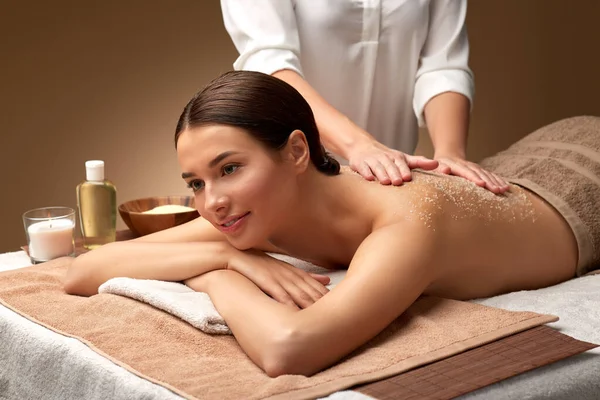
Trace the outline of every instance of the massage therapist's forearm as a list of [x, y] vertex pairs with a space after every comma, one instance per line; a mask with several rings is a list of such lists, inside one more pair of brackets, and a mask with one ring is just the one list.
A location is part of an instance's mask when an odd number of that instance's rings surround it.
[[331, 105], [306, 81], [295, 71], [287, 70], [279, 70], [272, 75], [291, 85], [302, 94], [302, 95], [312, 108], [323, 145], [328, 149], [344, 158], [348, 159], [352, 149], [375, 140], [372, 136]]
[[446, 92], [438, 95], [431, 99], [426, 105], [424, 109], [424, 116], [434, 149], [434, 158], [441, 157], [457, 157], [462, 159], [466, 159], [466, 151], [470, 112], [470, 103], [468, 98], [461, 94], [453, 92]]
[[87, 296], [96, 294], [100, 285], [113, 277], [125, 277], [174, 281], [181, 281], [197, 275], [218, 269], [225, 269], [231, 254], [235, 249], [226, 242], [151, 243], [131, 241], [110, 243], [76, 258], [68, 270], [64, 286], [66, 293]]

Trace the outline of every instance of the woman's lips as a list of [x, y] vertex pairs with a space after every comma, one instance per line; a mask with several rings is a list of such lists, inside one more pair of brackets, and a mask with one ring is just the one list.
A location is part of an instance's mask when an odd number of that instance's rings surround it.
[[219, 229], [224, 233], [229, 234], [231, 234], [239, 230], [242, 226], [246, 220], [248, 215], [251, 213], [249, 212], [236, 219], [235, 222], [228, 226], [223, 225], [219, 225]]

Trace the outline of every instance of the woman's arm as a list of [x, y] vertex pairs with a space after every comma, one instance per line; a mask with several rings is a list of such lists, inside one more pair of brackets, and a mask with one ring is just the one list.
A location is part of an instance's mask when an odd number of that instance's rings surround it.
[[383, 184], [399, 185], [411, 179], [411, 169], [418, 168], [430, 170], [438, 166], [437, 162], [421, 156], [413, 156], [390, 148], [380, 143], [369, 133], [357, 125], [349, 118], [327, 102], [304, 78], [294, 71], [285, 69], [276, 72], [272, 75], [288, 83], [301, 93], [312, 108], [323, 144], [328, 149], [348, 160], [351, 167], [367, 180], [377, 180]]
[[121, 276], [139, 278], [178, 281], [215, 269], [223, 268], [227, 259], [226, 254], [231, 247], [226, 241], [225, 236], [204, 219], [200, 217], [185, 224], [169, 229], [128, 241], [111, 243], [77, 257], [68, 270], [64, 286], [66, 292], [70, 294], [85, 295], [96, 294], [99, 286], [110, 278]]
[[466, 160], [467, 135], [469, 118], [469, 99], [461, 94], [453, 92], [445, 92], [434, 97], [426, 104], [424, 112], [429, 133], [435, 150], [434, 157], [440, 164], [438, 171], [463, 177], [495, 193], [502, 193], [508, 190], [508, 185], [506, 181], [497, 175], [486, 170], [477, 164]]
[[266, 242], [256, 250], [240, 251], [228, 243], [225, 236], [202, 217], [188, 223], [129, 241], [110, 243], [76, 258], [68, 270], [64, 286], [66, 293], [87, 296], [96, 294], [101, 284], [114, 277], [125, 277], [174, 281], [182, 281], [210, 271], [229, 268], [239, 272], [251, 279], [265, 291], [279, 301], [306, 307], [328, 291], [323, 285], [329, 282], [328, 277], [303, 273], [283, 262], [266, 255], [264, 251], [284, 254], [281, 250]]
[[375, 336], [408, 308], [436, 278], [438, 267], [434, 259], [437, 233], [415, 221], [410, 232], [397, 226], [383, 228], [371, 234], [361, 245], [355, 255], [345, 279], [336, 287], [313, 305], [303, 310], [298, 310], [275, 301], [264, 295], [252, 282], [232, 271], [217, 271], [185, 282], [192, 288], [208, 292], [217, 309], [226, 320], [239, 343], [252, 360], [270, 376], [289, 374], [311, 375], [334, 363]]
[[[435, 124], [432, 138], [436, 152], [439, 148], [445, 151], [450, 149], [454, 152], [464, 152], [469, 119], [468, 118], [474, 95], [474, 78], [468, 64], [469, 56], [469, 45], [465, 22], [467, 10], [467, 0], [434, 0], [430, 2], [429, 28], [426, 41], [423, 45], [416, 75], [413, 99], [413, 107], [420, 126], [430, 127], [430, 123]], [[428, 103], [437, 96], [449, 92], [460, 94], [466, 102], [466, 111], [462, 107], [462, 102], [457, 110], [455, 106], [451, 112], [460, 114], [445, 122], [458, 124], [449, 129], [449, 135], [442, 131], [445, 126], [429, 121], [434, 117], [425, 113], [437, 114], [436, 110], [427, 110]]]
[[473, 101], [474, 87], [473, 75], [468, 65], [469, 46], [465, 22], [467, 7], [467, 0], [433, 0], [430, 4], [430, 18], [428, 35], [423, 47], [416, 77], [413, 104], [420, 126], [427, 126], [434, 148], [434, 159], [440, 162], [438, 171], [463, 177], [496, 193], [502, 193], [508, 190], [508, 184], [501, 178], [485, 170], [475, 163], [466, 161], [466, 151], [470, 109]]
[[434, 157], [454, 157], [465, 159], [466, 155], [467, 140], [470, 114], [470, 103], [469, 99], [460, 93], [452, 92], [445, 92], [434, 97], [425, 105], [424, 112], [425, 118], [434, 149]]
[[170, 281], [181, 281], [197, 275], [218, 269], [226, 269], [229, 257], [227, 253], [233, 248], [228, 243], [224, 242], [166, 243], [126, 242], [116, 242], [105, 245], [101, 248], [77, 257], [68, 270], [64, 285], [65, 293], [86, 296], [98, 293], [98, 289], [101, 284], [114, 277], [126, 277], [144, 279], [152, 279]]

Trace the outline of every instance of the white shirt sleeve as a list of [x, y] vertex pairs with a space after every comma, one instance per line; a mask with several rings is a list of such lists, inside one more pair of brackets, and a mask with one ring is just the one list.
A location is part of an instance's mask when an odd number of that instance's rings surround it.
[[233, 65], [234, 69], [256, 71], [270, 74], [283, 69], [290, 69], [302, 75], [300, 60], [300, 47], [295, 15], [292, 0], [221, 0], [221, 5], [225, 27], [240, 55]]
[[425, 106], [430, 99], [439, 94], [446, 92], [454, 92], [462, 94], [468, 98], [472, 108], [474, 91], [474, 85], [473, 72], [468, 68], [469, 47], [465, 21], [467, 6], [467, 0], [432, 0], [430, 4], [430, 13], [428, 35], [422, 50], [416, 77], [413, 101], [413, 107], [420, 126], [425, 126], [424, 113]]

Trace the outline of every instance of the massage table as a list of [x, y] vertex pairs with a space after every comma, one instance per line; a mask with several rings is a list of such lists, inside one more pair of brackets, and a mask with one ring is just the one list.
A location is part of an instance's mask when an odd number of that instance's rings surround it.
[[[0, 399], [133, 399], [182, 399], [177, 395], [161, 386], [139, 377], [108, 360], [79, 341], [56, 333], [31, 321], [0, 305]], [[560, 316], [560, 321], [548, 325], [576, 339], [600, 344], [600, 274], [575, 279], [552, 287], [533, 291], [519, 292], [473, 301], [482, 304], [512, 310], [524, 310]], [[501, 399], [600, 399], [600, 350], [597, 348], [499, 382], [459, 397], [466, 400]], [[29, 258], [24, 251], [0, 254], [0, 271], [30, 266]], [[326, 397], [330, 400], [366, 400], [370, 397], [353, 390], [343, 390]]]

